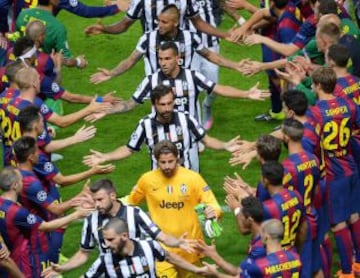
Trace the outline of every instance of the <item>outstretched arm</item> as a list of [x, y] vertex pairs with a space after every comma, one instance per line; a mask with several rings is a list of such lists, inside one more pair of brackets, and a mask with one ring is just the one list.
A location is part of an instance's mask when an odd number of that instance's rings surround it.
[[108, 80], [114, 77], [122, 74], [130, 69], [140, 60], [143, 55], [143, 54], [136, 50], [134, 50], [129, 57], [119, 63], [114, 69], [110, 70], [109, 70], [102, 68], [98, 68], [98, 72], [92, 75], [90, 79], [91, 83], [98, 84]]

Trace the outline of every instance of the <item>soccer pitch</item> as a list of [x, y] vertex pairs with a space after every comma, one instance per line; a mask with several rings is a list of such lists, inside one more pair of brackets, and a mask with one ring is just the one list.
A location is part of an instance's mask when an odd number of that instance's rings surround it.
[[[98, 94], [102, 95], [111, 91], [117, 91], [117, 96], [126, 100], [130, 97], [144, 77], [143, 63], [140, 62], [128, 72], [107, 82], [96, 85], [89, 83], [90, 75], [96, 72], [97, 67], [112, 68], [120, 61], [130, 55], [142, 33], [139, 23], [134, 24], [126, 33], [119, 35], [102, 35], [86, 37], [83, 31], [84, 27], [95, 22], [95, 19], [84, 19], [63, 11], [58, 16], [68, 29], [68, 39], [71, 50], [74, 55], [84, 54], [89, 63], [88, 67], [83, 70], [64, 68], [62, 73], [63, 79], [62, 85], [68, 90], [72, 92], [90, 95]], [[94, 124], [97, 128], [97, 133], [94, 139], [81, 144], [70, 147], [60, 153], [64, 155], [64, 159], [56, 163], [63, 174], [67, 175], [86, 170], [86, 166], [82, 164], [82, 157], [88, 154], [90, 149], [107, 152], [127, 143], [128, 139], [139, 120], [151, 110], [149, 102], [128, 113], [108, 116]], [[214, 125], [208, 134], [223, 140], [228, 140], [239, 134], [243, 139], [254, 140], [261, 134], [269, 133], [278, 123], [274, 122], [270, 123], [255, 122], [253, 118], [269, 109], [269, 101], [262, 102], [246, 100], [228, 99], [219, 96], [214, 103]], [[259, 163], [255, 160], [245, 171], [238, 167], [232, 167], [227, 163], [231, 155], [226, 152], [214, 151], [206, 149], [200, 156], [201, 174], [211, 187], [221, 205], [224, 205], [225, 192], [222, 187], [224, 177], [237, 172], [249, 183], [255, 187], [260, 177]], [[140, 153], [133, 154], [130, 158], [115, 163], [117, 169], [111, 174], [106, 176], [116, 182], [118, 196], [127, 195], [142, 173], [150, 170], [150, 160], [145, 145]], [[216, 240], [217, 249], [226, 259], [235, 264], [239, 263], [247, 252], [249, 238], [242, 236], [238, 233], [233, 215], [225, 212], [222, 221], [224, 231], [221, 237]], [[242, 89], [248, 89], [259, 81], [261, 89], [267, 87], [265, 75], [261, 74], [251, 77], [246, 77], [236, 72], [221, 68], [219, 83], [225, 85], [230, 85]], [[260, 46], [253, 47], [239, 46], [222, 40], [221, 47], [221, 54], [226, 57], [238, 61], [245, 58], [261, 60]], [[80, 241], [82, 223], [78, 222], [69, 226], [66, 232], [62, 252], [66, 256], [70, 257], [78, 250]], [[62, 199], [66, 200], [81, 191], [83, 183], [62, 188]], [[72, 135], [85, 122], [81, 122], [57, 132], [58, 139]], [[74, 271], [64, 274], [64, 277], [78, 277], [90, 266], [98, 252], [94, 249], [93, 255], [88, 264]], [[64, 104], [65, 113], [76, 111], [82, 105]], [[221, 29], [226, 30], [232, 27], [233, 21], [225, 16]], [[102, 21], [108, 23], [114, 22], [123, 17], [123, 13], [111, 18]], [[86, 4], [102, 5], [101, 1], [91, 1]], [[93, 181], [105, 176], [92, 177]], [[242, 14], [247, 17], [247, 13]]]

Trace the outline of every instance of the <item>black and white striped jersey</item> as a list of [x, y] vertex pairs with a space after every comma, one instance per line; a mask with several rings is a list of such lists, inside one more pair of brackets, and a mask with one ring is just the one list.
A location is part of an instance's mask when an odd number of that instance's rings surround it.
[[216, 84], [199, 72], [182, 68], [176, 78], [167, 77], [161, 70], [155, 73], [146, 77], [138, 87], [132, 97], [136, 103], [143, 103], [145, 100], [150, 98], [151, 91], [158, 85], [161, 84], [171, 87], [175, 95], [175, 109], [183, 112], [187, 112], [199, 122], [198, 103], [198, 98], [200, 93], [204, 91], [210, 94], [213, 90]]
[[[117, 254], [111, 254], [112, 259], [111, 260], [113, 272], [109, 273], [106, 267], [107, 262], [105, 261], [105, 257], [101, 257], [94, 266], [94, 272], [91, 277], [102, 277], [109, 278], [107, 277], [115, 278], [113, 277], [136, 278], [156, 278], [155, 261], [164, 261], [166, 257], [165, 251], [160, 245], [157, 241], [151, 240], [133, 240], [134, 246], [134, 250], [132, 256], [121, 256]], [[89, 277], [86, 273], [84, 277]]]
[[[177, 35], [174, 39], [170, 40], [177, 45], [179, 53], [180, 60], [179, 61], [179, 65], [185, 68], [190, 68], [193, 57], [195, 52], [203, 50], [205, 48], [200, 38], [197, 33], [192, 32], [185, 30], [179, 29]], [[158, 51], [161, 44], [165, 42], [169, 41], [169, 39], [159, 34], [158, 30], [146, 33], [140, 38], [136, 47], [136, 50], [143, 54], [145, 58], [149, 64], [151, 68], [151, 73], [156, 72], [160, 67], [158, 61]]]
[[198, 5], [196, 0], [131, 0], [129, 8], [127, 12], [127, 16], [132, 19], [140, 19], [143, 24], [144, 32], [152, 31], [156, 29], [158, 24], [157, 17], [166, 6], [172, 4], [176, 5], [180, 12], [180, 18], [179, 27], [183, 27], [184, 22], [186, 18], [190, 18], [195, 16], [199, 14], [199, 10]]
[[[148, 237], [155, 239], [161, 231], [158, 227], [150, 218], [146, 213], [139, 208], [125, 205], [122, 204], [116, 216], [128, 223], [129, 237], [132, 238], [140, 238], [138, 239], [150, 238]], [[97, 244], [100, 254], [106, 253], [108, 249], [105, 244], [102, 230], [105, 225], [109, 220], [112, 217], [108, 215], [103, 215], [96, 211], [95, 211], [85, 219], [83, 226], [81, 240], [81, 248], [85, 250], [89, 250], [94, 249]]]
[[205, 135], [205, 131], [198, 121], [186, 112], [181, 112], [174, 110], [170, 123], [164, 124], [156, 120], [156, 113], [152, 113], [140, 120], [127, 145], [128, 148], [135, 151], [139, 151], [142, 144], [145, 142], [149, 149], [152, 164], [151, 166], [152, 170], [157, 168], [157, 163], [153, 151], [155, 145], [162, 140], [168, 140], [172, 142], [176, 145], [179, 152], [180, 164], [187, 168], [191, 169], [190, 155], [189, 151], [192, 146], [193, 142], [200, 141]]

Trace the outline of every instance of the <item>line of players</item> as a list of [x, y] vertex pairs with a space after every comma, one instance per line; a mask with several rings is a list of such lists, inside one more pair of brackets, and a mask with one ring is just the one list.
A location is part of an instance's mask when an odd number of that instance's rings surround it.
[[[25, 100], [28, 100], [29, 96], [28, 94], [30, 93], [30, 103], [35, 103], [34, 95], [35, 95], [37, 90], [39, 90], [39, 86], [37, 78], [35, 72], [30, 70], [21, 69], [22, 73], [27, 77], [25, 82], [26, 84], [20, 83], [24, 81], [21, 80], [21, 74], [16, 77], [16, 73], [14, 77], [15, 84], [16, 82], [18, 87], [19, 85], [20, 92], [24, 93], [22, 96], [26, 95]], [[340, 126], [341, 128], [341, 135], [339, 138], [340, 142], [336, 145], [343, 147], [342, 145], [347, 145], [345, 144], [349, 142], [350, 135], [346, 120], [344, 126], [340, 123], [337, 127], [336, 135], [334, 130], [336, 130], [336, 129], [332, 123], [328, 125], [327, 130], [327, 131], [330, 135], [325, 136], [328, 140], [329, 147], [332, 148], [334, 147], [334, 143], [330, 139], [333, 139], [340, 134]], [[102, 104], [92, 102], [93, 106], [93, 107], [89, 106], [91, 107], [86, 111], [79, 115], [79, 114], [74, 117], [77, 118], [75, 117], [80, 117], [80, 118], [88, 115], [95, 111], [99, 113], [99, 109], [106, 109], [104, 110], [115, 109], [109, 107], [105, 105], [101, 106]], [[344, 274], [347, 274], [351, 269], [349, 271], [349, 263], [352, 256], [349, 256], [349, 252], [352, 252], [353, 248], [347, 248], [347, 253], [346, 255], [344, 251], [343, 253], [346, 258], [342, 258], [342, 270]], [[23, 59], [21, 60], [27, 59], [31, 59], [37, 49], [33, 50], [33, 46], [29, 49], [23, 49], [18, 56], [19, 57]], [[349, 233], [343, 232], [342, 224], [340, 228], [338, 227], [341, 232], [340, 235], [340, 239], [336, 241], [339, 242], [337, 241], [343, 242], [349, 242]], [[6, 132], [15, 138], [20, 134], [19, 129], [18, 129], [15, 124], [15, 128], [12, 128], [11, 132], [10, 133], [8, 128]], [[357, 220], [356, 215], [352, 216], [351, 227], [355, 226], [354, 231], [359, 230], [355, 228], [357, 224], [358, 226], [358, 218]], [[343, 150], [339, 151], [341, 152], [336, 152], [334, 156], [330, 157], [332, 158], [337, 157], [343, 155], [343, 156], [347, 155], [347, 151]], [[166, 76], [166, 70], [168, 70], [172, 73], [169, 68], [169, 66], [165, 64], [163, 64], [162, 70], [165, 74]], [[321, 132], [321, 127], [326, 125], [327, 122], [320, 122], [322, 123], [318, 123], [317, 130], [318, 128]], [[46, 163], [51, 163], [48, 157], [46, 161], [43, 166], [48, 168], [46, 169], [51, 169], [52, 167], [48, 164], [45, 166]], [[344, 215], [346, 216], [339, 217], [343, 220], [347, 220], [351, 217], [343, 219], [344, 217], [348, 217], [348, 213], [345, 209], [344, 211]], [[171, 86], [176, 88], [176, 84], [175, 80], [173, 85], [169, 80], [168, 82], [170, 83], [163, 82], [161, 82]], [[108, 166], [107, 168], [102, 168], [102, 171], [106, 172], [107, 171], [111, 171], [112, 167]], [[290, 80], [292, 76], [288, 77], [287, 75], [280, 73], [279, 75]], [[100, 29], [103, 31], [110, 32], [103, 25]], [[173, 49], [172, 57], [178, 57], [177, 53]], [[356, 211], [351, 208], [347, 207], [346, 208], [351, 212], [349, 213], [356, 212]], [[176, 25], [172, 26], [172, 31], [174, 30], [174, 26], [176, 27], [178, 23], [177, 23], [175, 19], [173, 17], [173, 22], [174, 20]], [[118, 74], [118, 72], [116, 73], [111, 72], [109, 73], [104, 73], [106, 74], [112, 76], [110, 75]], [[74, 121], [73, 118], [69, 117], [66, 119], [67, 120], [71, 122]], [[357, 250], [357, 245], [358, 247], [356, 240], [355, 240], [354, 244], [356, 252]], [[290, 73], [292, 74], [294, 70], [292, 69], [288, 69], [289, 75]], [[100, 114], [94, 114], [92, 117], [98, 118]], [[330, 223], [332, 224], [337, 224], [345, 222], [343, 221], [338, 222], [340, 223], [334, 222]], [[208, 86], [213, 88], [211, 89], [216, 92], [215, 87], [213, 87], [213, 85]], [[334, 114], [338, 113], [345, 112], [346, 109], [343, 112], [341, 109]], [[160, 57], [161, 55], [159, 55], [159, 63], [161, 68], [162, 63], [160, 61]], [[249, 67], [251, 68], [254, 64], [248, 63]], [[196, 114], [192, 114], [190, 110], [189, 112], [191, 115], [196, 117]], [[168, 113], [172, 111], [170, 106], [170, 110], [166, 111], [164, 111]], [[16, 92], [10, 92], [10, 94], [12, 94], [16, 95]], [[226, 145], [220, 145], [219, 149], [220, 148], [224, 147]], [[172, 74], [167, 74], [167, 77], [173, 77], [170, 75]], [[331, 81], [327, 80], [323, 83], [328, 83]], [[114, 158], [110, 157], [110, 160], [115, 159], [117, 159], [117, 157]], [[95, 165], [96, 163], [91, 162], [90, 165]], [[190, 85], [186, 81], [186, 87]], [[43, 104], [42, 104], [38, 106], [42, 108], [43, 108]], [[95, 157], [91, 157], [88, 159], [93, 160], [94, 158]], [[334, 180], [332, 176], [330, 176], [330, 180]], [[243, 198], [239, 195], [237, 195], [237, 198]], [[279, 8], [276, 4], [274, 9]], [[128, 18], [132, 18], [129, 15], [129, 11], [128, 13]], [[350, 194], [352, 191], [353, 189], [349, 189]], [[337, 228], [334, 228], [334, 231], [338, 231]], [[124, 105], [121, 101], [119, 105]], [[353, 196], [357, 196], [359, 195], [353, 194], [351, 195]], [[314, 118], [318, 119], [317, 114]], [[323, 72], [319, 74], [321, 75], [325, 74]], [[17, 111], [17, 110], [12, 109], [8, 109], [10, 110]], [[338, 194], [333, 194], [337, 197], [338, 197]], [[180, 86], [184, 86], [183, 82]], [[241, 96], [241, 92], [237, 95]], [[87, 138], [87, 134], [83, 136]], [[340, 202], [336, 201], [335, 203], [337, 204]], [[179, 91], [175, 90], [176, 94]], [[355, 239], [359, 238], [355, 236], [354, 236]], [[357, 188], [358, 187], [354, 187], [354, 190]], [[189, 48], [192, 50], [193, 52], [193, 48]], [[138, 60], [139, 58], [140, 57], [135, 58]], [[180, 88], [182, 89], [184, 92], [184, 88]], [[154, 103], [155, 105], [156, 103], [156, 99]], [[157, 113], [160, 110], [156, 110]], [[327, 186], [325, 186], [325, 189], [327, 189]], [[313, 77], [313, 82], [314, 80], [314, 74]], [[273, 11], [275, 15], [277, 14]], [[272, 92], [272, 97], [273, 95], [273, 90]], [[321, 137], [318, 133], [317, 135]], [[28, 78], [28, 77], [32, 77], [33, 78]], [[166, 10], [162, 12], [166, 12]], [[224, 64], [224, 60], [222, 63]], [[16, 69], [15, 71], [18, 73]], [[180, 102], [182, 105], [184, 104]], [[346, 111], [350, 111], [350, 109]], [[68, 118], [72, 118], [69, 120]], [[105, 159], [103, 160], [107, 160], [109, 159]], [[82, 176], [83, 180], [84, 176]], [[331, 187], [329, 186], [329, 188], [333, 188]], [[345, 195], [347, 194], [343, 194], [341, 195]], [[321, 79], [319, 82], [322, 81]], [[6, 102], [7, 100], [3, 101]], [[346, 174], [350, 175], [349, 173]], [[134, 15], [133, 18], [135, 18]], [[113, 32], [113, 30], [110, 31]], [[250, 40], [249, 37], [248, 40]], [[344, 53], [344, 51], [341, 52]], [[161, 98], [158, 101], [159, 104], [159, 101]], [[7, 105], [7, 103], [4, 104]], [[316, 128], [315, 131], [317, 131]], [[333, 149], [330, 150], [333, 151]], [[337, 184], [336, 181], [335, 184]], [[330, 203], [333, 204], [333, 202]], [[325, 29], [327, 28], [322, 28]], [[170, 103], [171, 105], [171, 100]], [[175, 103], [176, 105], [176, 100]], [[108, 170], [103, 170], [106, 169]], [[337, 221], [339, 220], [334, 220]], [[285, 231], [286, 233], [286, 228]], [[160, 54], [160, 50], [159, 53]]]

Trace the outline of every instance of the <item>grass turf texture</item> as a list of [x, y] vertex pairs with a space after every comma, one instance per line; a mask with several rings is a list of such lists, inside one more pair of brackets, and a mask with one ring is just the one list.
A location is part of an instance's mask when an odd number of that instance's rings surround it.
[[[69, 44], [74, 55], [84, 54], [89, 63], [88, 67], [84, 70], [63, 68], [63, 86], [72, 92], [90, 95], [97, 94], [102, 95], [115, 89], [119, 97], [127, 99], [131, 96], [144, 76], [143, 63], [139, 63], [128, 72], [121, 76], [104, 83], [97, 85], [90, 84], [89, 77], [98, 67], [113, 68], [120, 61], [130, 55], [142, 33], [139, 23], [134, 24], [126, 33], [119, 35], [103, 35], [86, 37], [83, 32], [84, 27], [95, 22], [95, 19], [82, 19], [63, 10], [58, 17], [67, 27]], [[95, 123], [97, 133], [95, 138], [82, 144], [70, 147], [60, 153], [64, 155], [65, 159], [56, 163], [62, 173], [67, 175], [86, 170], [86, 166], [81, 163], [83, 157], [92, 149], [104, 152], [110, 151], [121, 145], [126, 144], [139, 119], [150, 111], [150, 103], [145, 103], [129, 113], [109, 116]], [[214, 124], [209, 134], [220, 139], [227, 140], [239, 134], [245, 139], [254, 140], [261, 134], [270, 132], [277, 123], [270, 123], [254, 122], [253, 117], [269, 109], [269, 101], [261, 102], [247, 100], [227, 99], [219, 96], [215, 101], [213, 110], [214, 118]], [[224, 205], [225, 192], [222, 188], [223, 178], [227, 175], [232, 175], [236, 170], [247, 182], [255, 186], [260, 176], [259, 162], [254, 162], [244, 171], [237, 167], [231, 167], [228, 163], [230, 153], [207, 150], [200, 155], [201, 167], [201, 174], [211, 187], [220, 203]], [[129, 158], [115, 163], [117, 168], [112, 174], [105, 176], [115, 182], [119, 196], [127, 195], [141, 174], [149, 170], [150, 164], [146, 146], [140, 152], [133, 155]], [[248, 237], [241, 236], [237, 231], [233, 215], [225, 212], [222, 222], [224, 229], [223, 235], [216, 242], [219, 253], [232, 263], [238, 264], [246, 254], [249, 241]], [[254, 85], [257, 81], [261, 81], [261, 88], [267, 88], [265, 75], [261, 74], [251, 77], [245, 77], [236, 72], [221, 68], [219, 83], [233, 86], [243, 89], [247, 89]], [[260, 60], [261, 56], [260, 47], [253, 47], [239, 46], [223, 41], [221, 45], [221, 54], [236, 61], [245, 58]], [[78, 222], [70, 225], [66, 232], [62, 252], [66, 256], [70, 257], [78, 250], [80, 241], [82, 222]], [[63, 277], [77, 277], [84, 273], [97, 256], [97, 250], [94, 250], [88, 264], [76, 270], [66, 273]], [[67, 200], [81, 190], [83, 183], [61, 189], [63, 200]], [[58, 138], [63, 138], [71, 135], [85, 122], [81, 122], [71, 127], [58, 131]], [[76, 111], [82, 105], [64, 104], [65, 113]], [[233, 21], [226, 17], [221, 28], [227, 30], [233, 25]], [[102, 20], [110, 24], [123, 17], [123, 13], [114, 17]], [[101, 1], [88, 1], [87, 4], [102, 5]], [[102, 177], [98, 176], [91, 180], [95, 180]]]

